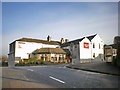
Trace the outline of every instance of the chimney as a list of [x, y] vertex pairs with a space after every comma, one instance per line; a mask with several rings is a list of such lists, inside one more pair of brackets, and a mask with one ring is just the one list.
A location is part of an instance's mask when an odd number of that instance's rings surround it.
[[69, 42], [69, 40], [67, 39], [65, 39], [65, 42]]
[[64, 43], [64, 39], [62, 37], [61, 39], [61, 43], [63, 44]]
[[50, 43], [51, 39], [51, 38], [48, 34], [47, 41], [49, 41]]

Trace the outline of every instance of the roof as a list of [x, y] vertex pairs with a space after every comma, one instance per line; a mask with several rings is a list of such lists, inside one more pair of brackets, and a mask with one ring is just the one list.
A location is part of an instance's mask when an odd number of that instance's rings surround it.
[[68, 49], [63, 49], [67, 54], [71, 54], [70, 50]]
[[107, 46], [112, 46], [112, 48], [116, 48], [114, 49], [120, 48], [120, 46], [117, 44], [111, 44]]
[[[78, 39], [65, 43], [61, 44], [62, 47], [70, 46], [71, 43], [76, 44], [77, 44], [82, 41], [85, 37], [79, 39]], [[97, 34], [89, 36], [86, 37], [87, 38], [91, 41]]]
[[88, 36], [86, 37], [91, 41], [97, 34], [94, 35]]
[[61, 44], [62, 47], [69, 46], [70, 46], [71, 43], [76, 44], [77, 44], [82, 41], [85, 37], [78, 39], [65, 43]]
[[41, 48], [36, 50], [32, 53], [35, 54], [52, 54], [50, 53], [57, 54], [66, 54], [66, 53], [63, 49], [59, 48]]
[[22, 38], [15, 41], [19, 41], [30, 42], [40, 43], [53, 45], [59, 45], [60, 42], [56, 41], [50, 41], [37, 39], [27, 38]]

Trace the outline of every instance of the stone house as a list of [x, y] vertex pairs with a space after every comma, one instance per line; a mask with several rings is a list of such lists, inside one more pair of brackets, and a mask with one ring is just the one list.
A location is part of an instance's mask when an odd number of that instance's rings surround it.
[[39, 49], [38, 49], [32, 52], [32, 57], [36, 59], [46, 61], [55, 62], [60, 63], [58, 62], [63, 62], [67, 63], [66, 57], [66, 53], [63, 49], [59, 48], [41, 48]]

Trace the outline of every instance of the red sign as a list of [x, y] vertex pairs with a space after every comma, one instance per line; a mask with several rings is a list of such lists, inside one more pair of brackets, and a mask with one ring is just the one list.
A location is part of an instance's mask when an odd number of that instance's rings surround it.
[[19, 44], [18, 47], [18, 48], [22, 48]]
[[84, 43], [84, 48], [89, 48], [89, 43]]
[[18, 44], [25, 44], [25, 42], [18, 42]]

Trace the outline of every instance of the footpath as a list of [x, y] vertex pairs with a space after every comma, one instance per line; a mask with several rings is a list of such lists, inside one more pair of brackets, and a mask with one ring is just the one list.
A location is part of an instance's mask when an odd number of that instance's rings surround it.
[[105, 74], [113, 75], [120, 76], [120, 68], [114, 66], [110, 63], [107, 63], [103, 61], [98, 61], [100, 62], [96, 62], [84, 63], [74, 64], [70, 64], [67, 66], [65, 67], [79, 70], [81, 70], [93, 72]]

